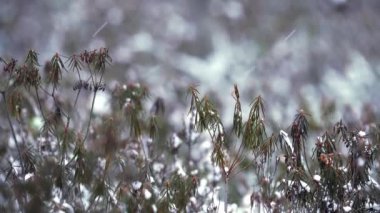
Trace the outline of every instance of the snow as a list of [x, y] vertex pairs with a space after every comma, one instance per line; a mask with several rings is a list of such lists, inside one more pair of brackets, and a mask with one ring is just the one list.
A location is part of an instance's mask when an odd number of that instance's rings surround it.
[[178, 135], [174, 133], [172, 136], [172, 141], [171, 139], [172, 144], [171, 144], [174, 149], [176, 149], [184, 142], [177, 136]]
[[281, 199], [283, 197], [284, 193], [285, 192], [277, 191], [276, 190], [275, 195], [277, 199]]
[[132, 181], [132, 186], [133, 190], [138, 190], [142, 187], [142, 183], [139, 181], [134, 181], [133, 183]]
[[98, 163], [101, 168], [104, 169], [106, 164], [106, 159], [102, 158], [98, 158]]
[[107, 12], [107, 18], [108, 22], [112, 25], [120, 25], [122, 22], [124, 18], [124, 13], [122, 9], [118, 7], [111, 7]]
[[32, 119], [31, 123], [31, 127], [35, 130], [40, 130], [43, 126], [44, 122], [42, 117], [40, 116], [34, 116]]
[[358, 135], [359, 139], [359, 143], [366, 144], [364, 145], [369, 145], [370, 143], [367, 137], [366, 137], [367, 135], [365, 131], [359, 131], [357, 135]]
[[82, 201], [85, 208], [87, 208], [89, 205], [89, 201], [91, 194], [91, 193], [87, 188], [85, 185], [81, 184], [80, 184], [79, 188], [80, 188], [81, 193], [83, 196], [83, 197]]
[[231, 19], [238, 19], [242, 17], [244, 12], [242, 5], [237, 1], [227, 1], [229, 2], [225, 2], [225, 4], [224, 11], [227, 16]]
[[191, 197], [190, 198], [190, 202], [194, 205], [198, 204], [197, 203], [197, 199], [193, 196]]
[[206, 195], [206, 194], [209, 190], [208, 191], [209, 187], [208, 189], [208, 183], [207, 179], [203, 178], [202, 178], [199, 183], [199, 185], [197, 189], [199, 195], [202, 196]]
[[272, 201], [270, 204], [271, 207], [274, 208], [276, 207], [276, 202]]
[[378, 182], [374, 179], [372, 178], [374, 177], [369, 176], [369, 180], [376, 188], [380, 190], [380, 186]]
[[162, 171], [163, 167], [164, 169], [164, 164], [158, 162], [154, 162], [152, 166], [153, 167], [153, 171], [157, 173]]
[[218, 133], [223, 134], [224, 134], [223, 130], [224, 131], [223, 125], [220, 123], [219, 122], [218, 129], [220, 132]]
[[224, 169], [225, 173], [228, 174], [229, 172], [229, 167], [225, 166]]
[[310, 192], [310, 188], [308, 184], [303, 181], [300, 181], [302, 187], [308, 192]]
[[193, 175], [198, 175], [199, 173], [200, 172], [196, 169], [194, 170], [192, 170], [190, 174]]
[[[96, 114], [100, 115], [104, 115], [110, 113], [111, 107], [110, 103], [111, 103], [110, 99], [111, 99], [110, 95], [108, 93], [100, 91], [101, 92], [97, 92], [95, 100], [93, 112]], [[91, 107], [92, 101], [92, 97], [89, 102], [89, 107]]]
[[313, 176], [313, 180], [314, 180], [318, 182], [320, 182], [321, 178], [321, 176], [319, 175], [315, 175]]
[[150, 183], [153, 183], [151, 184], [155, 183], [155, 179], [151, 176], [150, 175], [148, 176], [149, 178]]
[[287, 133], [285, 131], [281, 130], [280, 133], [280, 135], [282, 138], [286, 143], [289, 147], [291, 150], [293, 154], [294, 150], [294, 149], [291, 143]]
[[353, 190], [351, 182], [349, 182], [342, 187], [348, 191], [352, 191]]
[[365, 160], [361, 157], [357, 159], [357, 163], [359, 167], [363, 167], [365, 164]]
[[280, 162], [285, 164], [286, 163], [286, 159], [287, 159], [285, 155], [281, 155], [277, 157], [277, 160]]
[[367, 134], [363, 131], [361, 131], [357, 134], [361, 137], [365, 137], [366, 135]]
[[54, 186], [52, 194], [54, 195], [52, 201], [56, 203], [60, 203], [61, 202], [62, 194], [61, 190], [59, 188], [55, 187]]
[[144, 193], [143, 191], [145, 199], [148, 200], [152, 197], [152, 194], [148, 189], [144, 189]]
[[[308, 192], [310, 192], [310, 190], [311, 190], [309, 185], [305, 182], [301, 180], [300, 183], [302, 188]], [[289, 187], [290, 187], [294, 186], [292, 185], [295, 184], [295, 181], [289, 180], [287, 182]], [[282, 179], [282, 181], [285, 181], [285, 179]]]
[[152, 206], [152, 208], [153, 212], [157, 212], [157, 207], [154, 203]]
[[35, 175], [32, 173], [27, 173], [24, 178], [25, 180], [26, 181], [27, 181], [33, 177]]
[[338, 169], [344, 172], [348, 172], [348, 171], [347, 167], [338, 167]]
[[176, 160], [175, 165], [176, 171], [177, 169], [177, 174], [178, 174], [184, 177], [185, 175], [186, 177], [186, 173], [183, 167], [183, 165], [181, 161], [180, 160]]
[[74, 213], [75, 212], [73, 207], [65, 201], [64, 201], [62, 205], [62, 209], [64, 209], [64, 212], [67, 213]]
[[147, 52], [151, 51], [154, 46], [154, 41], [151, 34], [147, 32], [143, 31], [136, 34], [131, 38], [130, 45], [136, 52]]
[[[225, 203], [224, 201], [219, 200], [215, 200], [214, 203], [218, 203], [218, 207], [216, 212], [219, 213], [225, 213], [224, 209]], [[233, 204], [228, 204], [227, 207], [227, 212], [239, 212], [240, 208], [237, 207], [239, 206], [235, 203], [231, 203]]]

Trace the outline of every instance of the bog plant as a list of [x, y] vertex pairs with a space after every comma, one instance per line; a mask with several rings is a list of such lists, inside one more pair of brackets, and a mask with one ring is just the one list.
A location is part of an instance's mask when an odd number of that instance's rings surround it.
[[[378, 168], [374, 163], [378, 159], [376, 155], [380, 137], [379, 124], [371, 124], [365, 129], [349, 129], [342, 120], [318, 133], [319, 137], [309, 137], [311, 131], [308, 120], [313, 116], [300, 109], [289, 127], [284, 130], [267, 127], [264, 99], [260, 96], [253, 98], [247, 117], [243, 114], [238, 86], [234, 85], [231, 100], [235, 104], [232, 124], [224, 124], [216, 106], [207, 96], [202, 97], [195, 86], [190, 86], [188, 92], [190, 99], [188, 115], [181, 129], [176, 128], [168, 121], [165, 111], [165, 97], [150, 97], [148, 86], [135, 82], [110, 87], [104, 79], [105, 72], [111, 72], [111, 58], [106, 47], [96, 50], [86, 51], [67, 57], [57, 53], [43, 67], [39, 62], [38, 53], [30, 49], [23, 63], [13, 59], [0, 58], [3, 65], [0, 89], [2, 97], [0, 167], [0, 212], [126, 212], [196, 212], [235, 211], [232, 204], [242, 205], [236, 199], [237, 177], [251, 183], [244, 185], [246, 193], [250, 193], [250, 211], [281, 212], [291, 211], [300, 212], [366, 212], [379, 210], [380, 188], [376, 181]], [[105, 115], [97, 115], [94, 111], [95, 100], [99, 93], [110, 94], [111, 111]], [[207, 161], [194, 157], [195, 152], [202, 153]], [[211, 143], [211, 150], [201, 148], [204, 143]], [[147, 104], [147, 99], [154, 100], [151, 108]], [[91, 104], [89, 108], [83, 107], [88, 99]], [[310, 146], [314, 147], [310, 154]]]

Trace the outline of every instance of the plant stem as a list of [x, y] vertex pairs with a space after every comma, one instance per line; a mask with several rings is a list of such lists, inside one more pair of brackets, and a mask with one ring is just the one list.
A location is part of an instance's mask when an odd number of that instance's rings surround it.
[[227, 213], [228, 209], [228, 201], [229, 193], [228, 195], [229, 191], [229, 187], [228, 189], [229, 185], [229, 178], [228, 175], [225, 179], [225, 193], [224, 208], [224, 212]]
[[36, 85], [35, 90], [37, 98], [37, 100], [41, 113], [41, 114], [43, 118], [45, 122], [46, 120], [46, 118], [44, 114], [40, 100], [37, 86]]
[[303, 143], [303, 148], [304, 154], [303, 152], [304, 156], [305, 164], [310, 176], [312, 177], [314, 175], [312, 174], [307, 161], [306, 149], [305, 148], [305, 143]]
[[192, 130], [189, 126], [189, 133], [187, 141], [188, 145], [188, 157], [187, 162], [188, 160], [189, 171], [190, 169], [191, 156], [192, 148]]
[[75, 110], [79, 96], [81, 89], [79, 89], [77, 93], [75, 101], [73, 107]]
[[97, 91], [95, 89], [92, 101], [92, 104], [90, 112], [90, 116], [86, 132], [83, 142], [85, 142], [88, 136], [89, 131], [92, 118], [93, 111], [94, 107], [95, 100]]
[[12, 135], [15, 142], [16, 146], [19, 156], [20, 164], [22, 169], [22, 173], [26, 172], [24, 167], [21, 153], [20, 149], [16, 136], [15, 131], [13, 127], [9, 113], [7, 107], [7, 101], [5, 93], [5, 91], [2, 91], [1, 93], [4, 101], [5, 109], [5, 110], [7, 117], [8, 122], [11, 129]]

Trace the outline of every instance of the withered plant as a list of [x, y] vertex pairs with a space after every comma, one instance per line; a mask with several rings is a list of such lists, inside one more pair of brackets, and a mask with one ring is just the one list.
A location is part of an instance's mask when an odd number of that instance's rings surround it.
[[[246, 116], [242, 109], [243, 102], [237, 85], [233, 86], [231, 101], [234, 105], [232, 124], [223, 122], [218, 106], [210, 95], [202, 97], [195, 86], [189, 86], [190, 110], [183, 110], [183, 126], [169, 122], [167, 109], [174, 109], [166, 106], [166, 97], [153, 97], [144, 82], [120, 82], [116, 85], [108, 86], [104, 76], [113, 70], [108, 48], [80, 52], [68, 57], [57, 53], [42, 67], [37, 51], [30, 50], [22, 63], [14, 59], [0, 59], [3, 66], [0, 87], [2, 109], [1, 113], [0, 180], [0, 212], [215, 212], [219, 211], [232, 212], [244, 205], [240, 200], [247, 194], [251, 202], [248, 211], [281, 212], [375, 212], [379, 210], [380, 188], [378, 182], [377, 148], [380, 138], [380, 125], [374, 122], [361, 129], [349, 129], [342, 120], [331, 126], [314, 128], [310, 121], [313, 117], [304, 110], [298, 110], [291, 125], [282, 129], [271, 126], [265, 110], [267, 104], [262, 96], [254, 97]], [[109, 97], [109, 110], [103, 114], [95, 113], [95, 101], [101, 93]]]

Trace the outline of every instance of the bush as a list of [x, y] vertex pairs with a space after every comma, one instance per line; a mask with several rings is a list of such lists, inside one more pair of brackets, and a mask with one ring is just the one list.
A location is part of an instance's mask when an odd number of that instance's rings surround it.
[[[311, 157], [308, 151], [310, 129], [308, 120], [311, 116], [302, 110], [298, 111], [292, 124], [285, 130], [273, 130], [269, 135], [265, 115], [265, 104], [261, 95], [253, 99], [247, 119], [244, 119], [237, 84], [232, 91], [235, 104], [232, 127], [228, 127], [222, 121], [216, 107], [209, 97], [201, 97], [196, 87], [190, 86], [188, 92], [191, 99], [189, 111], [181, 131], [177, 131], [166, 117], [164, 98], [157, 97], [149, 110], [146, 99], [150, 98], [148, 86], [137, 83], [107, 86], [103, 77], [112, 61], [106, 47], [66, 57], [57, 53], [41, 68], [36, 51], [30, 50], [24, 62], [20, 64], [14, 59], [7, 60], [0, 58], [3, 68], [0, 90], [2, 97], [1, 142], [0, 207], [2, 212], [30, 211], [37, 212], [53, 211], [74, 212], [194, 212], [234, 211], [244, 205], [239, 197], [249, 194], [251, 212], [260, 209], [270, 212], [297, 211], [308, 212], [379, 211], [380, 188], [376, 180], [378, 171], [373, 166], [380, 137], [380, 128], [378, 124], [369, 124], [365, 130], [349, 129], [341, 120], [317, 137]], [[95, 99], [102, 93], [110, 94], [110, 111], [104, 114], [94, 113]], [[91, 99], [91, 107], [84, 107], [87, 99]]]

